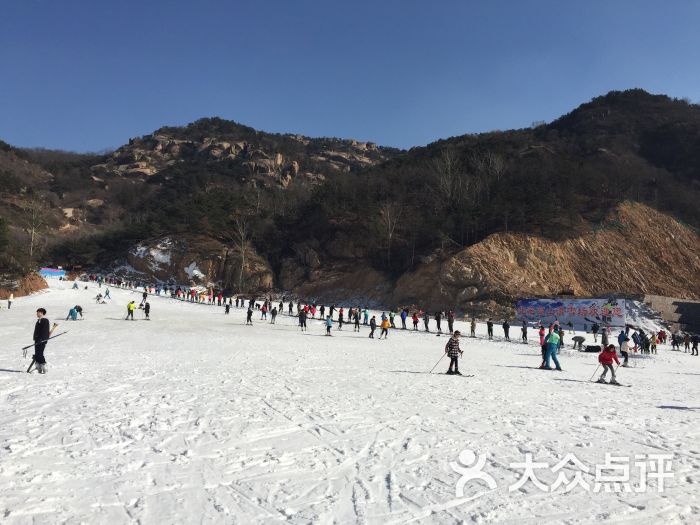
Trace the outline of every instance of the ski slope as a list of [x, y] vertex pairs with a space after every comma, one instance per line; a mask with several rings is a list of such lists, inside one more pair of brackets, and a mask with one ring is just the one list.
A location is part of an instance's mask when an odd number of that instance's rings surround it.
[[[662, 346], [657, 357], [633, 360], [636, 366], [618, 371], [618, 380], [631, 388], [588, 383], [597, 365], [597, 355], [561, 351], [562, 372], [541, 371], [535, 330], [529, 329], [531, 345], [519, 344], [519, 326], [511, 327], [512, 343], [484, 341], [485, 325], [478, 325], [478, 339], [462, 338], [461, 372], [474, 377], [446, 376], [446, 358], [428, 375], [442, 354], [447, 337], [393, 330], [387, 340], [369, 340], [367, 326], [358, 335], [349, 324], [329, 338], [321, 322], [310, 320], [308, 334], [298, 333], [295, 319], [280, 315], [275, 326], [260, 321], [256, 311], [253, 326], [245, 326], [244, 309], [234, 309], [227, 317], [221, 307], [185, 303], [162, 297], [151, 297], [151, 322], [138, 310], [135, 322], [123, 320], [128, 300], [140, 301], [140, 293], [110, 288], [112, 298], [107, 305], [94, 305], [97, 286], [72, 291], [69, 283], [54, 281], [48, 291], [16, 300], [11, 310], [0, 309], [0, 519], [3, 525], [70, 523], [110, 524], [273, 523], [508, 523], [513, 524], [578, 523], [700, 523], [700, 359]], [[673, 453], [672, 474], [662, 494], [653, 486], [643, 493], [598, 492], [577, 488], [546, 493], [530, 483], [515, 491], [508, 490], [523, 474], [510, 464], [524, 462], [526, 453], [552, 466], [568, 453], [590, 466], [603, 463], [606, 452], [624, 456]], [[31, 342], [35, 310], [40, 306], [69, 333], [47, 344], [48, 375], [25, 374], [30, 359], [23, 359], [20, 348]], [[476, 480], [468, 483], [461, 498], [455, 493], [460, 476], [450, 466], [466, 448], [486, 457], [484, 469], [498, 485], [495, 490]], [[84, 306], [84, 321], [62, 321], [75, 303]], [[545, 470], [537, 477], [551, 486], [557, 476]], [[455, 327], [467, 335], [469, 324], [458, 322]]]

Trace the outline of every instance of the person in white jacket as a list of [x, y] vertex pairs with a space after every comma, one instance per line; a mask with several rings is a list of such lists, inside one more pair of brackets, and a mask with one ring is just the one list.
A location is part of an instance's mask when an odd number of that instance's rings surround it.
[[9, 296], [8, 301], [8, 311], [11, 307], [11, 305], [14, 299], [14, 296], [12, 292]]

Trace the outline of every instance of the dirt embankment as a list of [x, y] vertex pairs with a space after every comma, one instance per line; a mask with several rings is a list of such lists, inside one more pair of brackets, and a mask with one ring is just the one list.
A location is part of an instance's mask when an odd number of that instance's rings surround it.
[[37, 291], [47, 288], [47, 284], [42, 277], [35, 273], [32, 273], [18, 279], [4, 279], [0, 280], [0, 299], [7, 299], [12, 293], [15, 298], [28, 295]]
[[558, 295], [568, 293], [578, 297], [613, 294], [653, 294], [691, 299], [700, 299], [700, 238], [696, 232], [664, 214], [640, 204], [624, 203], [595, 231], [574, 239], [558, 242], [522, 234], [496, 234], [448, 258], [431, 262], [399, 278], [391, 302], [398, 304], [415, 302], [420, 299], [431, 307], [466, 305], [478, 300], [495, 299], [504, 302], [517, 298]]

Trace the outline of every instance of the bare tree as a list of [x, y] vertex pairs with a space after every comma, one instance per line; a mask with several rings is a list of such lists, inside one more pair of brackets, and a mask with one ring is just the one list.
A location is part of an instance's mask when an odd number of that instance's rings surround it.
[[379, 210], [379, 214], [380, 222], [384, 236], [386, 240], [387, 256], [387, 265], [391, 266], [391, 250], [396, 228], [400, 222], [403, 211], [403, 208], [399, 205], [393, 202], [387, 202], [382, 204]]
[[239, 294], [243, 289], [243, 281], [250, 234], [250, 226], [248, 217], [244, 215], [237, 215], [233, 221], [233, 237], [234, 243], [239, 253], [240, 261], [240, 269], [238, 281], [238, 288]]
[[32, 268], [34, 253], [46, 225], [45, 204], [34, 197], [25, 209], [25, 217], [26, 231], [29, 236], [29, 248], [27, 266], [28, 270]]

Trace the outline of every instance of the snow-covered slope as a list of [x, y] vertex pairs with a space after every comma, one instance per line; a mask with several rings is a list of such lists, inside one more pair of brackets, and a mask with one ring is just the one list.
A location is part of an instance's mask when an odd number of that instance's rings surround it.
[[[292, 318], [281, 316], [276, 325], [264, 324], [256, 312], [254, 327], [245, 326], [243, 309], [224, 316], [223, 308], [152, 298], [152, 320], [123, 321], [126, 303], [141, 294], [111, 288], [112, 302], [95, 306], [96, 286], [72, 291], [68, 283], [53, 282], [51, 290], [15, 301], [11, 310], [0, 310], [0, 521], [4, 524], [47, 523], [404, 523], [413, 521], [423, 523], [698, 523], [700, 470], [700, 358], [662, 348], [651, 358], [633, 358], [634, 367], [619, 370], [618, 379], [632, 388], [588, 383], [597, 366], [596, 355], [562, 351], [563, 373], [540, 371], [540, 348], [516, 342], [518, 327], [511, 328], [512, 343], [463, 338], [461, 371], [474, 377], [445, 376], [445, 358], [429, 373], [442, 354], [447, 337], [394, 330], [386, 341], [368, 340], [366, 327], [357, 335], [349, 324], [328, 339], [320, 321], [310, 321], [308, 334], [299, 333]], [[634, 455], [673, 453], [672, 473], [662, 494], [653, 483], [644, 493], [593, 493], [594, 466], [604, 464], [606, 452], [631, 457], [634, 473]], [[523, 463], [527, 454], [553, 467], [569, 452], [592, 471], [582, 477], [592, 488], [548, 493], [527, 482], [520, 490], [508, 491], [523, 473], [511, 463]], [[31, 342], [35, 308], [43, 306], [69, 333], [48, 343], [48, 375], [24, 374], [30, 360], [22, 359], [20, 347]], [[483, 470], [498, 484], [493, 490], [480, 481], [467, 482], [462, 498], [455, 495], [460, 476], [451, 467], [465, 448], [487, 456]], [[61, 321], [74, 304], [82, 304], [86, 319], [76, 322]], [[558, 476], [550, 470], [537, 470], [537, 477], [550, 486]], [[562, 472], [572, 479], [578, 467], [569, 463]], [[456, 327], [468, 334], [466, 322]]]

